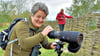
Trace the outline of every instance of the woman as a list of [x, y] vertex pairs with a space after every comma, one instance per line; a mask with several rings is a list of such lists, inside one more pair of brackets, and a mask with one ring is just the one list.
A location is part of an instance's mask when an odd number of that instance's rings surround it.
[[[32, 52], [32, 48], [33, 48], [40, 43], [40, 45], [41, 43], [43, 47], [47, 49], [55, 49], [55, 46], [51, 43], [49, 43], [46, 36], [49, 35], [47, 34], [53, 30], [54, 29], [50, 26], [45, 26], [43, 25], [45, 21], [46, 17], [48, 14], [48, 9], [46, 5], [42, 3], [38, 3], [34, 4], [31, 10], [31, 16], [28, 21], [28, 23], [24, 21], [21, 21], [16, 24], [13, 31], [11, 36], [10, 41], [16, 39], [17, 37], [18, 41], [13, 43], [12, 43], [8, 45], [7, 46], [4, 56], [11, 56], [9, 55], [16, 56], [31, 56]], [[11, 54], [10, 50], [11, 52], [11, 47], [13, 47], [12, 50], [12, 54]], [[30, 34], [30, 28], [32, 30]], [[21, 45], [18, 45], [19, 44]]]

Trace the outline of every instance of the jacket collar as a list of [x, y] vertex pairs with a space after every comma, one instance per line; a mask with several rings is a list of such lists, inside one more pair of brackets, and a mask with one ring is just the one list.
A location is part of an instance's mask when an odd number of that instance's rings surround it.
[[33, 29], [35, 29], [32, 23], [31, 17], [27, 20], [29, 21], [28, 24], [29, 22], [29, 27]]
[[64, 13], [59, 12], [59, 14], [63, 15]]

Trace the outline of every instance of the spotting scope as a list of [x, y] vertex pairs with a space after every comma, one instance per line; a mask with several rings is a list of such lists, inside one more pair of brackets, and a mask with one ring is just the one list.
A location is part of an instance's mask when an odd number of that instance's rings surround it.
[[69, 51], [73, 53], [75, 53], [80, 49], [82, 41], [83, 41], [83, 34], [81, 32], [71, 31], [59, 31], [59, 32], [54, 30], [52, 31], [48, 34], [48, 36], [49, 38], [54, 39], [59, 39], [60, 41], [69, 43], [68, 48]]

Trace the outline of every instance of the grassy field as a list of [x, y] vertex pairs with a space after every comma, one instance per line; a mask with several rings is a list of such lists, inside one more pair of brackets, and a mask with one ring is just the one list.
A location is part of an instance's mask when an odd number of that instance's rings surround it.
[[4, 51], [0, 48], [0, 56], [3, 56], [4, 55]]

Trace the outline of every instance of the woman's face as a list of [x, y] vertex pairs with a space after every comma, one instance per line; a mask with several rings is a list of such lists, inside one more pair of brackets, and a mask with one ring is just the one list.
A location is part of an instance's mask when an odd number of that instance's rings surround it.
[[31, 13], [31, 19], [34, 27], [36, 28], [42, 26], [45, 21], [46, 15], [46, 13], [44, 11], [40, 10], [38, 10], [33, 16]]

